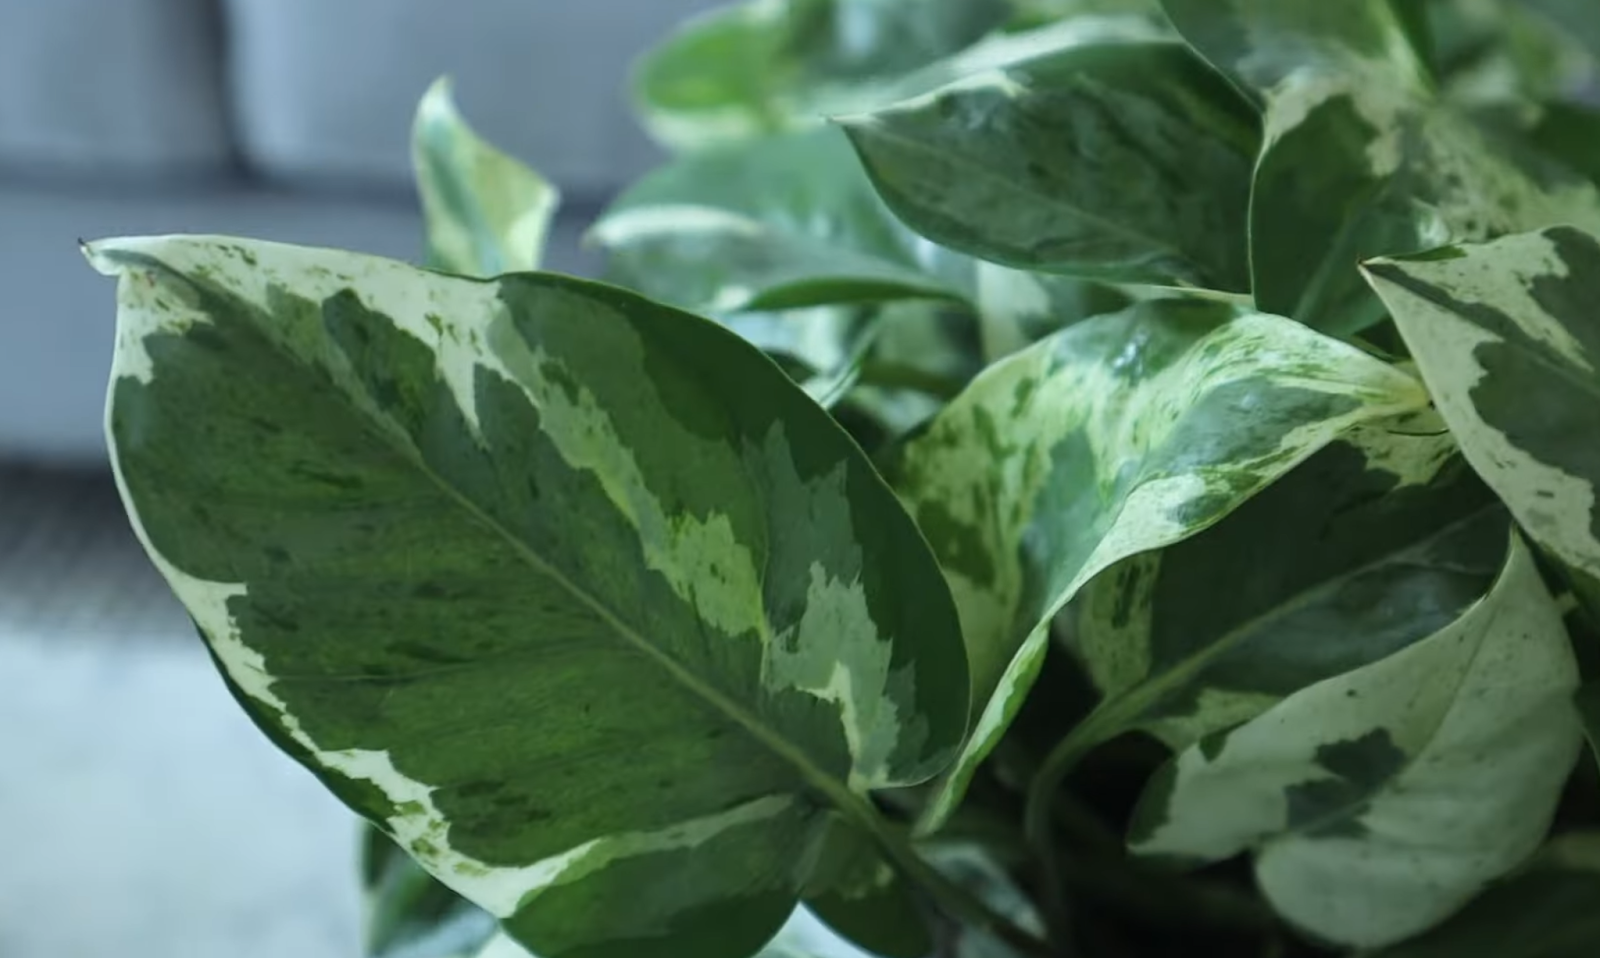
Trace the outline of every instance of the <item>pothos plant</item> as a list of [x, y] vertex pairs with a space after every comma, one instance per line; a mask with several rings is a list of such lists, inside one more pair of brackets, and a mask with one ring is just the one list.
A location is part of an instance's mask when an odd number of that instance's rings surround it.
[[589, 232], [608, 256], [603, 283], [538, 271], [555, 189], [471, 132], [442, 82], [422, 100], [413, 141], [429, 243], [426, 269], [353, 253], [216, 237], [151, 237], [89, 243], [92, 264], [121, 280], [107, 430], [117, 477], [138, 535], [205, 637], [223, 678], [261, 730], [371, 824], [365, 864], [373, 955], [716, 958], [836, 949], [841, 941], [775, 933], [810, 915], [857, 949], [886, 956], [1314, 956], [1553, 958], [1600, 953], [1600, 780], [1581, 738], [1600, 727], [1595, 616], [1600, 610], [1600, 117], [1580, 97], [1595, 78], [1600, 14], [1591, 3], [1494, 0], [757, 0], [698, 17], [641, 60], [633, 85], [644, 123], [675, 156], [619, 197]]

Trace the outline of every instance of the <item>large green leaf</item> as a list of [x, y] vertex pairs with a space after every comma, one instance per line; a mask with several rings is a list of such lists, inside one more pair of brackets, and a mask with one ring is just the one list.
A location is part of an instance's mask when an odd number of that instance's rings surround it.
[[1135, 814], [1132, 842], [1135, 851], [1209, 862], [1252, 850], [1257, 882], [1276, 910], [1293, 923], [1328, 941], [1368, 948], [1393, 944], [1441, 922], [1536, 850], [1550, 825], [1558, 798], [1581, 748], [1581, 735], [1569, 701], [1579, 676], [1559, 609], [1545, 588], [1530, 550], [1514, 537], [1505, 569], [1489, 593], [1446, 629], [1385, 659], [1308, 687], [1245, 725], [1209, 738], [1184, 751], [1156, 776]]
[[1531, 536], [1573, 568], [1600, 577], [1600, 512], [1596, 508], [1596, 487], [1600, 477], [1600, 319], [1600, 240], [1577, 230], [1563, 227], [1402, 259], [1383, 260], [1367, 264], [1366, 273], [1389, 308], [1439, 408], [1472, 465], [1499, 494]]
[[1005, 0], [751, 0], [708, 12], [689, 21], [637, 64], [633, 84], [635, 104], [645, 125], [659, 141], [677, 150], [697, 149], [818, 123], [824, 114], [861, 102], [904, 75], [965, 48], [1002, 23], [1008, 12]]
[[419, 104], [412, 132], [413, 161], [427, 229], [430, 266], [463, 275], [487, 277], [507, 272], [533, 270], [540, 266], [551, 220], [559, 203], [559, 192], [544, 178], [477, 136], [456, 110], [449, 81], [441, 78], [430, 88]]
[[936, 242], [1005, 265], [1127, 282], [1186, 283], [1243, 292], [1249, 289], [1245, 234], [1251, 171], [1259, 139], [1254, 110], [1182, 44], [1167, 41], [1069, 43], [1052, 52], [1000, 66], [891, 107], [842, 120], [880, 193], [906, 223]]
[[834, 128], [818, 128], [726, 146], [686, 156], [650, 175], [624, 193], [595, 225], [588, 236], [608, 252], [607, 279], [683, 308], [719, 315], [744, 310], [766, 310], [911, 297], [962, 296], [970, 284], [971, 265], [925, 242], [900, 224], [875, 193], [845, 137]]
[[88, 250], [99, 269], [119, 276], [119, 324], [107, 428], [123, 498], [149, 554], [191, 613], [241, 702], [281, 745], [449, 887], [499, 918], [508, 933], [543, 958], [750, 954], [779, 927], [814, 876], [806, 871], [829, 808], [869, 831], [884, 829], [862, 793], [924, 781], [947, 765], [967, 726], [968, 680], [954, 608], [926, 544], [853, 442], [755, 349], [716, 324], [596, 283], [529, 272], [478, 282], [365, 256], [229, 239], [168, 237], [104, 241]]
[[1504, 144], [1460, 112], [1439, 101], [1389, 0], [1162, 0], [1176, 27], [1204, 56], [1266, 102], [1265, 146], [1256, 171], [1250, 218], [1251, 265], [1257, 306], [1341, 335], [1359, 331], [1382, 317], [1382, 308], [1362, 283], [1355, 264], [1373, 256], [1410, 252], [1452, 241], [1471, 241], [1563, 222], [1600, 224], [1600, 194], [1591, 183]]
[[1169, 545], [1206, 528], [1340, 434], [1358, 423], [1419, 408], [1427, 402], [1420, 383], [1396, 369], [1286, 319], [1195, 298], [1142, 302], [1129, 310], [1081, 322], [991, 367], [903, 449], [889, 476], [936, 552], [957, 599], [972, 672], [977, 728], [924, 826], [933, 827], [952, 811], [972, 773], [1014, 716], [1040, 668], [1050, 620], [1094, 574], [1135, 553]]
[[1361, 425], [1328, 446], [1214, 526], [1167, 549], [1133, 556], [1094, 578], [1073, 605], [1071, 643], [1102, 696], [1101, 704], [1074, 732], [1079, 751], [1136, 728], [1152, 732], [1176, 749], [1253, 717], [1301, 688], [1379, 659], [1441, 630], [1486, 592], [1503, 565], [1508, 520], [1498, 501], [1456, 455], [1455, 443], [1430, 413]]
[[1600, 833], [1582, 832], [1559, 837], [1523, 870], [1474, 899], [1469, 907], [1441, 926], [1410, 941], [1374, 954], [1371, 958], [1587, 958], [1600, 953], [1600, 869]]

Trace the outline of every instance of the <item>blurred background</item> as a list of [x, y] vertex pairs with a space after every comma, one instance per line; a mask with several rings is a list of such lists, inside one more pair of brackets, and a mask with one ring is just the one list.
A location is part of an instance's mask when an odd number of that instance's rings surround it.
[[659, 157], [630, 116], [625, 90], [629, 62], [682, 18], [714, 4], [709, 0], [0, 0], [0, 683], [0, 958], [351, 958], [360, 953], [354, 822], [310, 776], [271, 748], [229, 698], [186, 619], [131, 537], [111, 480], [100, 428], [114, 325], [114, 285], [84, 264], [75, 241], [129, 233], [227, 233], [421, 260], [423, 230], [411, 182], [409, 136], [414, 105], [435, 76], [451, 74], [462, 113], [483, 135], [554, 180], [566, 197], [549, 252], [549, 269], [590, 274], [599, 266], [578, 236], [602, 204]]

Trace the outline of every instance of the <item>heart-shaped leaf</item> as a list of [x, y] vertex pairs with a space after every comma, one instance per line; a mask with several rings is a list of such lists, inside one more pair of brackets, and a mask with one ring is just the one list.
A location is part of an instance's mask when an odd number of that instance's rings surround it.
[[883, 830], [865, 790], [923, 782], [946, 766], [967, 727], [968, 680], [954, 608], [924, 541], [851, 439], [759, 352], [717, 324], [600, 284], [531, 272], [473, 281], [364, 256], [229, 239], [168, 237], [103, 241], [88, 250], [96, 266], [120, 277], [118, 330], [108, 432], [124, 501], [149, 554], [194, 618], [239, 699], [275, 740], [453, 890], [497, 917], [508, 934], [541, 957], [748, 956], [781, 925], [814, 877], [805, 871], [829, 809], [872, 833]]
[[1530, 550], [1515, 536], [1504, 571], [1484, 599], [1440, 632], [1385, 659], [1308, 687], [1241, 727], [1201, 740], [1158, 773], [1135, 814], [1131, 844], [1139, 852], [1208, 862], [1252, 850], [1257, 883], [1279, 914], [1326, 940], [1366, 948], [1390, 945], [1439, 923], [1531, 854], [1541, 844], [1582, 743], [1569, 700], [1579, 675], [1558, 606], [1545, 588]]
[[1135, 553], [1166, 546], [1207, 528], [1333, 439], [1362, 422], [1418, 409], [1427, 403], [1419, 382], [1394, 368], [1288, 320], [1200, 299], [1166, 299], [1081, 322], [992, 366], [903, 449], [889, 476], [938, 556], [957, 599], [972, 672], [977, 728], [923, 825], [933, 828], [952, 812], [973, 772], [1010, 723], [1039, 670], [1050, 620], [1094, 574]]
[[1100, 706], [1072, 733], [1079, 752], [1135, 728], [1152, 732], [1176, 749], [1251, 718], [1302, 688], [1374, 661], [1440, 631], [1487, 591], [1503, 565], [1508, 518], [1495, 497], [1463, 463], [1448, 433], [1431, 413], [1357, 426], [1207, 530], [1166, 549], [1132, 556], [1098, 576], [1082, 591], [1072, 610], [1072, 646], [1103, 696]]
[[1577, 230], [1563, 227], [1407, 258], [1376, 261], [1365, 266], [1369, 279], [1390, 310], [1442, 414], [1472, 464], [1536, 541], [1579, 572], [1600, 578], [1600, 510], [1595, 507], [1600, 478], [1600, 313], [1600, 239]]
[[477, 136], [457, 111], [448, 79], [439, 79], [419, 103], [412, 132], [413, 163], [427, 230], [429, 265], [461, 275], [487, 277], [507, 272], [534, 270], [541, 264], [549, 226], [559, 204], [559, 192], [543, 177]]
[[1235, 291], [1249, 291], [1245, 235], [1251, 171], [1259, 141], [1256, 112], [1183, 44], [1167, 41], [1067, 43], [1055, 51], [981, 72], [897, 105], [842, 120], [880, 194], [906, 223], [937, 243], [1004, 265], [1133, 283], [1182, 283]]

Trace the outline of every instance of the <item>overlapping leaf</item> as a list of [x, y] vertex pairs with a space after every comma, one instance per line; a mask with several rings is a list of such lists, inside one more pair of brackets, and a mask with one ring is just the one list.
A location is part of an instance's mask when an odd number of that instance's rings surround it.
[[463, 275], [488, 277], [507, 272], [533, 270], [540, 266], [551, 220], [559, 203], [559, 192], [541, 176], [477, 136], [456, 110], [448, 80], [438, 80], [419, 103], [413, 129], [413, 161], [426, 224], [430, 266]]
[[748, 955], [782, 924], [804, 888], [826, 805], [868, 830], [879, 826], [861, 792], [926, 780], [947, 764], [967, 725], [968, 679], [954, 609], [925, 543], [851, 440], [756, 350], [715, 324], [606, 286], [532, 272], [472, 281], [351, 254], [214, 238], [144, 238], [94, 244], [92, 262], [120, 278], [118, 338], [108, 428], [123, 498], [149, 554], [193, 615], [238, 698], [273, 738], [449, 887], [499, 918], [505, 931], [540, 956]]
[[1072, 608], [1072, 645], [1104, 698], [1074, 734], [1079, 751], [1136, 728], [1152, 732], [1176, 749], [1249, 719], [1303, 687], [1363, 666], [1440, 631], [1487, 591], [1503, 564], [1508, 520], [1498, 501], [1457, 455], [1454, 441], [1431, 413], [1361, 425], [1335, 441], [1211, 528], [1164, 550], [1132, 556], [1093, 579]]
[[953, 297], [965, 294], [972, 268], [907, 231], [878, 199], [845, 138], [836, 129], [818, 128], [713, 149], [684, 157], [650, 175], [623, 194], [591, 230], [590, 237], [608, 252], [607, 279], [683, 308], [718, 315], [744, 310], [767, 310], [912, 297]]
[[1337, 334], [1355, 333], [1383, 317], [1381, 308], [1362, 284], [1355, 264], [1365, 258], [1429, 248], [1449, 241], [1469, 241], [1566, 222], [1600, 225], [1600, 194], [1591, 183], [1507, 146], [1433, 95], [1426, 72], [1388, 0], [1355, 0], [1334, 5], [1318, 0], [1163, 0], [1163, 6], [1181, 33], [1213, 63], [1266, 100], [1265, 144], [1255, 177], [1250, 224], [1251, 261], [1256, 305]]
[[1580, 832], [1558, 838], [1522, 871], [1477, 897], [1468, 908], [1444, 924], [1415, 939], [1377, 953], [1372, 958], [1587, 958], [1600, 952], [1600, 910], [1594, 906], [1600, 899], [1600, 833]]
[[1132, 841], [1136, 852], [1210, 861], [1252, 850], [1258, 885], [1281, 915], [1325, 940], [1371, 949], [1416, 935], [1451, 915], [1491, 882], [1521, 863], [1543, 840], [1582, 740], [1569, 700], [1578, 683], [1578, 671], [1558, 607], [1546, 590], [1530, 550], [1514, 536], [1505, 569], [1487, 596], [1439, 633], [1372, 664], [1310, 686], [1250, 722], [1185, 750], [1156, 777], [1136, 813]]
[[1050, 619], [1095, 574], [1132, 554], [1169, 545], [1206, 528], [1345, 431], [1363, 422], [1418, 409], [1427, 402], [1419, 383], [1404, 373], [1288, 320], [1203, 300], [1168, 298], [1079, 323], [991, 367], [903, 450], [889, 475], [940, 559], [960, 610], [973, 678], [977, 727], [926, 823], [934, 826], [952, 811], [974, 769], [1008, 725], [1038, 673]]
[[1580, 573], [1600, 577], [1600, 513], [1595, 504], [1600, 478], [1600, 312], [1600, 241], [1578, 230], [1563, 227], [1402, 259], [1383, 260], [1368, 264], [1365, 271], [1390, 310], [1442, 414], [1472, 464], [1535, 540]]
[[1250, 289], [1245, 234], [1251, 171], [1259, 141], [1255, 111], [1181, 43], [1158, 41], [1065, 42], [1050, 52], [996, 67], [891, 107], [842, 120], [881, 195], [907, 224], [940, 244], [1004, 265], [1127, 282], [1194, 284], [1235, 291]]
[[907, 74], [968, 47], [1005, 20], [1008, 12], [1005, 0], [922, 0], [913, 4], [874, 0], [751, 0], [712, 11], [688, 22], [638, 63], [633, 84], [637, 109], [645, 125], [661, 142], [677, 150], [692, 150], [816, 124], [826, 114], [881, 94], [874, 92]]

